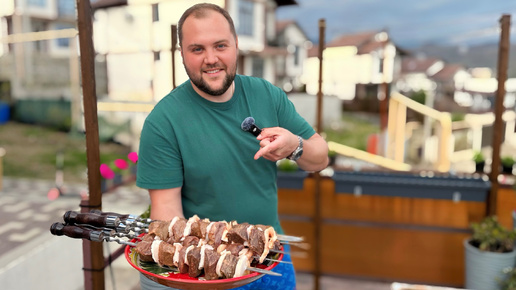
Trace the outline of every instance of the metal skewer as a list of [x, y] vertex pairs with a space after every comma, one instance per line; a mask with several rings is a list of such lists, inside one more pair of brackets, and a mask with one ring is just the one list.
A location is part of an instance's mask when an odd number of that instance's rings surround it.
[[130, 242], [116, 238], [111, 237], [107, 237], [106, 236], [105, 241], [110, 242], [115, 242], [119, 244], [122, 244], [131, 246], [135, 246], [138, 244], [136, 243]]
[[289, 242], [282, 242], [283, 245], [289, 245], [294, 246], [300, 248], [304, 250], [309, 250], [310, 248], [310, 244], [306, 243]]
[[[292, 262], [280, 260], [269, 258], [264, 258], [264, 260], [269, 261], [275, 262], [288, 264], [292, 264]], [[257, 259], [261, 258], [258, 256], [253, 256], [253, 258]]]
[[267, 270], [254, 267], [247, 267], [246, 269], [251, 271], [260, 273], [275, 276], [282, 276], [282, 274]]
[[278, 241], [279, 240], [283, 242], [303, 242], [304, 240], [304, 238], [303, 237], [299, 237], [287, 235], [281, 234], [277, 234]]

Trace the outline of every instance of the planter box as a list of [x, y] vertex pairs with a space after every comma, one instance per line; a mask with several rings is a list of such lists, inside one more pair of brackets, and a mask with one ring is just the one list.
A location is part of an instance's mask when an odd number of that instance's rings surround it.
[[278, 171], [277, 176], [277, 184], [278, 188], [295, 189], [303, 189], [304, 184], [304, 180], [307, 176], [309, 174], [305, 171], [298, 171], [290, 172]]
[[490, 187], [490, 182], [481, 178], [463, 178], [454, 176], [438, 177], [425, 177], [413, 174], [383, 173], [355, 172], [336, 172], [334, 176], [336, 193], [346, 193], [358, 195], [371, 195], [401, 197], [419, 198], [440, 199], [459, 201], [485, 201]]

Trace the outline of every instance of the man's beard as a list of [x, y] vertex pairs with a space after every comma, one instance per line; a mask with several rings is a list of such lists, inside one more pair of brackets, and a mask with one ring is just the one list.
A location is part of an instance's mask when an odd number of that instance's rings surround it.
[[219, 89], [213, 89], [206, 83], [202, 77], [202, 73], [198, 78], [193, 77], [193, 74], [185, 67], [185, 69], [192, 83], [199, 89], [203, 92], [209, 95], [215, 96], [219, 96], [223, 94], [228, 90], [235, 78], [236, 72], [236, 64], [234, 70], [230, 72], [230, 71], [226, 70], [226, 77], [225, 77], [221, 88]]

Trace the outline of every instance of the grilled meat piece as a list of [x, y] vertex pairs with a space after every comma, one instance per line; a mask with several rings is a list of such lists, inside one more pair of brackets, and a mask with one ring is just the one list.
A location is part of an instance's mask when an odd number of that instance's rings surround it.
[[201, 273], [202, 272], [199, 266], [201, 258], [201, 247], [194, 247], [194, 248], [187, 252], [187, 260], [189, 269], [188, 274], [191, 277], [198, 277]]
[[[256, 227], [253, 227], [250, 232], [248, 241], [249, 243], [249, 248], [254, 254], [261, 257], [265, 249], [265, 237], [263, 231]], [[260, 263], [264, 261], [262, 259], [262, 261]]]
[[230, 254], [226, 254], [223, 261], [222, 260], [222, 265], [220, 269], [220, 273], [222, 274], [222, 278], [226, 278], [228, 279], [233, 278], [233, 277], [235, 273], [235, 269], [238, 261], [238, 257], [234, 255]]
[[243, 244], [248, 241], [248, 234], [247, 230], [250, 225], [249, 223], [244, 223], [240, 224], [237, 224], [231, 227], [231, 228], [228, 232], [227, 237], [228, 235], [228, 242]]
[[192, 248], [186, 247], [188, 246], [183, 246], [179, 252], [178, 269], [180, 273], [185, 274], [189, 272], [189, 265], [188, 267], [186, 256], [187, 258], [187, 251], [191, 250], [191, 249], [196, 246], [191, 245]]
[[233, 243], [226, 246], [225, 250], [230, 252], [232, 255], [239, 256], [241, 251], [246, 247], [242, 244]]
[[182, 242], [183, 247], [188, 247], [192, 245], [197, 246], [199, 245], [200, 239], [198, 237], [192, 236], [186, 236]]
[[196, 215], [195, 215], [188, 219], [188, 220], [185, 226], [185, 228], [182, 236], [185, 237], [191, 235], [191, 228], [193, 224], [198, 222], [200, 220], [198, 216]]
[[218, 251], [208, 248], [206, 248], [204, 254], [204, 270], [205, 278], [208, 280], [213, 280], [218, 279], [218, 275], [216, 271], [218, 260], [219, 262], [220, 254], [216, 252]]
[[151, 262], [153, 261], [152, 256], [151, 247], [154, 240], [155, 235], [153, 234], [148, 234], [143, 237], [143, 239], [136, 245], [135, 250], [139, 255], [140, 260], [146, 262]]
[[207, 231], [208, 239], [207, 237], [208, 244], [213, 245], [215, 248], [219, 246], [222, 242], [223, 237], [226, 233], [227, 235], [227, 222], [216, 222], [212, 224], [211, 223], [211, 228], [209, 224], [209, 228]]
[[177, 218], [174, 222], [169, 225], [172, 227], [168, 229], [170, 237], [167, 242], [174, 244], [172, 243], [180, 242], [183, 237], [183, 234], [186, 226], [187, 220], [183, 218]]
[[170, 223], [170, 221], [161, 221], [157, 220], [159, 221], [154, 221], [149, 224], [148, 231], [149, 234], [153, 234], [157, 236], [162, 240], [166, 241], [169, 237], [168, 227]]
[[175, 251], [175, 246], [171, 244], [164, 242], [159, 243], [158, 264], [164, 265], [172, 267], [175, 266], [174, 263], [173, 259]]
[[209, 224], [210, 224], [209, 220], [205, 219], [206, 220], [200, 220], [192, 224], [191, 229], [191, 235], [195, 236], [201, 239], [204, 239], [206, 236], [206, 230]]

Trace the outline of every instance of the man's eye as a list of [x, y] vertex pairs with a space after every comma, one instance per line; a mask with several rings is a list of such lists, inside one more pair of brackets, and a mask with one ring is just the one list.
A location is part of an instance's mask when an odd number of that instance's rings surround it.
[[217, 45], [217, 48], [222, 49], [220, 48], [224, 48], [227, 46], [224, 44], [221, 44]]
[[203, 50], [200, 48], [194, 48], [193, 47], [192, 52], [200, 52]]

